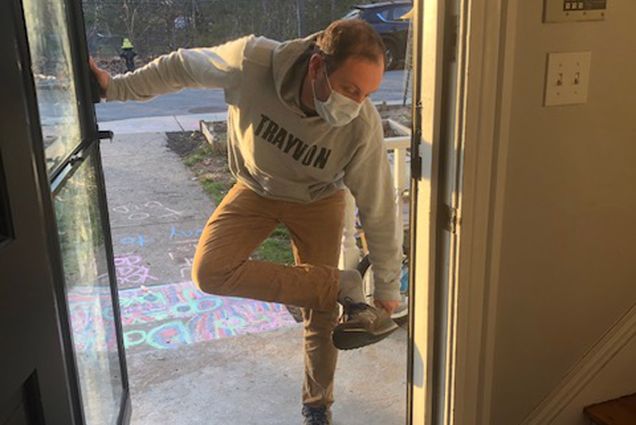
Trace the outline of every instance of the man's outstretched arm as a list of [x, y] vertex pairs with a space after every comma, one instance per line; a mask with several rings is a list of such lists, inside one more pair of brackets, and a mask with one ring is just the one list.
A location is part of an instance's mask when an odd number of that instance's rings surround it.
[[355, 198], [369, 248], [369, 255], [374, 273], [375, 291], [374, 295], [376, 304], [391, 312], [399, 305], [400, 295], [400, 279], [402, 256], [402, 248], [400, 236], [402, 223], [396, 213], [395, 194], [383, 136], [381, 122], [378, 115], [376, 124], [367, 141], [359, 151], [345, 170], [345, 182]]
[[161, 56], [134, 72], [114, 76], [110, 76], [107, 71], [99, 69], [92, 59], [90, 65], [99, 83], [103, 97], [108, 101], [147, 100], [162, 94], [178, 91], [185, 88], [219, 88], [228, 89], [237, 88], [240, 82], [241, 65], [246, 44], [254, 36], [247, 36], [218, 46], [207, 48], [179, 49], [173, 52]]

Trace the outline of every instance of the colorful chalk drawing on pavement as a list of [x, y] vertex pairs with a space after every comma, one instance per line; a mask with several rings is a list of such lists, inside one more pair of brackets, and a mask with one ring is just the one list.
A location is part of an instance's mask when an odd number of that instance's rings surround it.
[[117, 280], [119, 285], [128, 284], [144, 284], [151, 280], [158, 281], [156, 277], [150, 275], [149, 268], [143, 264], [141, 257], [137, 255], [128, 254], [119, 256], [114, 259], [116, 270]]
[[[283, 305], [229, 297], [222, 297], [206, 294], [198, 290], [190, 280], [186, 282], [119, 290], [119, 297], [125, 345], [128, 349], [148, 348], [155, 349], [173, 349], [189, 344], [254, 333], [269, 331], [297, 324]], [[95, 336], [92, 332], [94, 319], [112, 320], [113, 312], [104, 308], [110, 299], [109, 292], [96, 293], [94, 288], [78, 288], [69, 293], [69, 303], [76, 348], [80, 350], [88, 350], [95, 345]], [[106, 335], [106, 340], [110, 348], [114, 347], [115, 341], [113, 335]]]

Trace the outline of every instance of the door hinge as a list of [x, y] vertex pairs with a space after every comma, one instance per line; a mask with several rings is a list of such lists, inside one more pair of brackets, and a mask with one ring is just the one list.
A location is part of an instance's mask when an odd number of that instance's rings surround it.
[[441, 212], [443, 216], [442, 219], [443, 228], [448, 231], [452, 234], [457, 234], [458, 229], [460, 222], [459, 214], [458, 209], [444, 204], [441, 209]]
[[411, 159], [411, 174], [412, 178], [418, 180], [422, 178], [423, 160], [423, 149], [421, 123], [422, 103], [421, 101], [417, 101], [414, 105], [414, 115], [413, 120], [414, 126], [411, 138], [411, 150], [413, 157]]

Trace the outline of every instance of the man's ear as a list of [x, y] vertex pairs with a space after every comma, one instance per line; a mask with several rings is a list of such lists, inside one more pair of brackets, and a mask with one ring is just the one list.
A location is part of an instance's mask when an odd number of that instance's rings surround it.
[[319, 53], [313, 53], [309, 61], [308, 70], [309, 76], [312, 80], [315, 79], [322, 64], [324, 60]]

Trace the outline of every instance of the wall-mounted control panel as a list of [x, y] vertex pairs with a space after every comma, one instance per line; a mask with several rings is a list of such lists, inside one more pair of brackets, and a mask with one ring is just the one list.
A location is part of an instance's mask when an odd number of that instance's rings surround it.
[[593, 21], [604, 20], [607, 12], [607, 4], [608, 0], [545, 0], [544, 11], [544, 22], [562, 22], [585, 21]]

